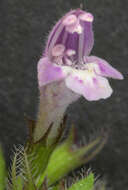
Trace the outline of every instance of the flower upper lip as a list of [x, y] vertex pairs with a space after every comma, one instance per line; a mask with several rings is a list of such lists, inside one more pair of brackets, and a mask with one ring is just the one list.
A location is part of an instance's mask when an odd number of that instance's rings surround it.
[[75, 52], [75, 53], [73, 56], [73, 61], [77, 61], [77, 63], [80, 62], [81, 57], [83, 57], [89, 55], [93, 47], [93, 42], [94, 44], [92, 25], [93, 19], [93, 15], [90, 13], [88, 13], [79, 9], [68, 12], [62, 19], [61, 19], [57, 22], [49, 36], [47, 44], [46, 43], [45, 55], [52, 59], [52, 56], [53, 50], [58, 44], [62, 46], [67, 50], [71, 50]]

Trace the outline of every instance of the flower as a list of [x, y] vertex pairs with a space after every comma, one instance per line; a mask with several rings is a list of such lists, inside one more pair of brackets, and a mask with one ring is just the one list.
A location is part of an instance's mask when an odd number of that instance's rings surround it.
[[36, 127], [34, 133], [34, 140], [37, 141], [43, 136], [52, 123], [52, 128], [51, 135], [49, 135], [50, 140], [47, 141], [51, 142], [57, 136], [57, 132], [61, 121], [66, 109], [72, 102], [77, 100], [81, 95], [85, 97], [88, 101], [95, 101], [101, 99], [106, 99], [112, 94], [112, 90], [106, 77], [109, 77], [117, 79], [123, 79], [123, 75], [111, 66], [104, 60], [95, 56], [89, 56], [94, 44], [94, 39], [93, 35], [92, 24], [94, 19], [92, 14], [79, 9], [76, 10], [72, 10], [59, 20], [50, 33], [47, 41], [45, 50], [41, 58], [38, 63], [38, 80], [40, 92], [40, 99], [39, 112]]
[[43, 56], [40, 60], [38, 64], [38, 75], [39, 87], [43, 86], [54, 81], [64, 80], [66, 87], [76, 93], [85, 97], [89, 101], [93, 101], [101, 99], [105, 99], [109, 97], [112, 93], [112, 89], [106, 77], [117, 79], [123, 79], [122, 74], [110, 65], [104, 60], [95, 56], [89, 56], [90, 53], [93, 47], [94, 41], [93, 35], [92, 24], [94, 19], [92, 14], [84, 11], [80, 9], [78, 9], [69, 12], [57, 22], [50, 34], [47, 42], [45, 51]]

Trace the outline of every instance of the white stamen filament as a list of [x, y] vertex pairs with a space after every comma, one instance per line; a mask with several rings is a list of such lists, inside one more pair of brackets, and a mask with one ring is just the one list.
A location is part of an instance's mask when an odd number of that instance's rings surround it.
[[81, 64], [82, 60], [83, 52], [84, 42], [85, 44], [84, 39], [84, 33], [83, 32], [79, 35], [79, 39], [78, 52], [78, 64]]

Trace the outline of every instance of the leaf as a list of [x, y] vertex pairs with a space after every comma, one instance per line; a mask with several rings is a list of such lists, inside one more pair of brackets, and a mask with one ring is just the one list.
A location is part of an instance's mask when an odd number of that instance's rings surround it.
[[19, 155], [21, 152], [21, 150], [19, 150], [14, 154], [13, 163], [12, 161], [11, 171], [9, 175], [10, 175], [10, 179], [8, 179], [12, 182], [10, 183], [9, 184], [10, 188], [13, 190], [22, 190], [23, 188], [23, 180], [22, 176], [21, 176], [17, 174], [17, 170], [20, 170], [20, 168], [22, 160], [19, 156]]
[[26, 153], [24, 149], [23, 158], [22, 170], [22, 174], [24, 177], [26, 182], [24, 186], [24, 190], [36, 190], [32, 174], [32, 173], [31, 169], [32, 171], [31, 165], [28, 159], [28, 155]]
[[4, 190], [5, 189], [5, 185], [6, 171], [6, 166], [5, 162], [1, 148], [0, 146], [0, 190]]
[[90, 173], [89, 176], [88, 176], [85, 178], [80, 180], [71, 186], [68, 190], [92, 190], [94, 185], [94, 177], [93, 173]]
[[9, 186], [11, 190], [23, 190], [24, 187], [24, 190], [35, 190], [35, 186], [34, 186], [31, 173], [28, 160], [27, 157], [27, 156], [23, 147], [19, 147], [21, 148], [16, 148], [16, 153], [15, 151], [14, 157], [12, 163], [11, 170], [9, 174], [10, 175], [9, 182], [12, 182], [8, 184], [10, 185]]
[[[43, 175], [46, 168], [48, 164], [49, 159], [54, 149], [55, 149], [61, 138], [65, 127], [66, 117], [65, 115], [64, 118], [63, 118], [55, 138], [54, 139], [54, 143], [52, 143], [48, 144], [47, 142], [48, 136], [52, 128], [52, 125], [54, 124], [51, 124], [46, 132], [40, 140], [34, 143], [33, 141], [33, 137], [30, 138], [27, 144], [26, 149], [26, 153], [29, 164], [31, 171], [33, 179], [38, 188], [42, 185], [44, 180], [45, 176]], [[29, 124], [31, 131], [33, 130], [31, 126], [33, 126], [31, 123], [31, 125]]]
[[17, 190], [17, 186], [16, 173], [16, 165], [17, 157], [17, 153], [15, 153], [12, 165], [11, 170], [11, 176], [12, 188], [13, 190]]
[[17, 186], [17, 190], [23, 190], [23, 178], [21, 176], [17, 176], [17, 181], [16, 182]]
[[42, 144], [40, 141], [38, 144], [34, 144], [32, 145], [30, 150], [26, 152], [27, 157], [29, 164], [29, 166], [31, 170], [32, 177], [34, 181], [35, 185], [40, 181], [40, 186], [43, 183], [44, 179], [45, 178], [41, 179], [40, 180], [40, 176], [42, 176], [47, 166], [49, 158], [53, 150], [53, 146], [47, 147], [47, 146]]
[[54, 186], [49, 189], [51, 190], [59, 190], [61, 189], [57, 186]]
[[99, 137], [87, 145], [80, 148], [73, 148], [73, 133], [71, 133], [67, 140], [61, 145], [55, 149], [51, 156], [47, 167], [44, 174], [43, 174], [42, 178], [44, 178], [44, 175], [47, 176], [48, 180], [48, 185], [50, 186], [60, 179], [66, 175], [71, 171], [80, 166], [83, 164], [87, 163], [90, 160], [101, 150], [104, 145], [106, 141], [106, 138], [103, 136]]

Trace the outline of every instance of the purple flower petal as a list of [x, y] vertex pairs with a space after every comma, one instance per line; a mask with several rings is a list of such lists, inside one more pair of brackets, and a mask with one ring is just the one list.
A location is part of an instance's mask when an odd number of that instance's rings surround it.
[[94, 63], [98, 65], [99, 67], [99, 69], [100, 73], [97, 73], [96, 71], [94, 71], [98, 74], [102, 76], [109, 77], [116, 79], [121, 79], [119, 80], [123, 79], [123, 75], [109, 64], [108, 62], [103, 59], [99, 58], [95, 56], [88, 56], [90, 57], [86, 57], [85, 60], [87, 63]]
[[65, 75], [62, 70], [60, 66], [57, 66], [50, 62], [48, 58], [46, 57], [42, 58], [41, 58], [38, 63], [38, 79], [39, 85], [40, 87], [54, 81], [60, 80], [64, 78], [65, 76]]
[[93, 76], [89, 76], [89, 73], [85, 73], [85, 77], [83, 81], [83, 77], [76, 75], [68, 76], [65, 81], [66, 81], [66, 86], [74, 92], [83, 95], [87, 100], [91, 101], [95, 101], [101, 99], [105, 99], [111, 96], [112, 92], [113, 92], [112, 89], [109, 84], [108, 80], [100, 76], [96, 75], [92, 77]]
[[83, 44], [82, 52], [82, 56], [88, 56], [90, 54], [94, 44], [94, 35], [92, 27], [93, 19], [93, 15], [91, 13], [87, 13], [83, 12], [83, 13], [79, 15], [80, 23], [83, 28], [83, 32], [84, 33], [80, 34], [81, 42], [83, 43], [82, 46]]
[[49, 56], [50, 60], [54, 61], [53, 60], [54, 55], [52, 53], [53, 48], [59, 44], [64, 46], [66, 51], [67, 50], [71, 49], [76, 52], [75, 53], [72, 57], [72, 61], [74, 61], [81, 62], [83, 59], [83, 57], [89, 55], [93, 47], [94, 42], [93, 29], [92, 31], [93, 15], [90, 13], [88, 13], [79, 9], [71, 11], [61, 18], [53, 28], [49, 35], [44, 54], [45, 56]]

